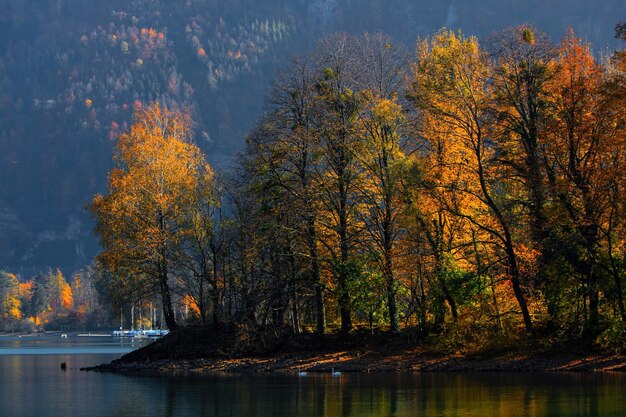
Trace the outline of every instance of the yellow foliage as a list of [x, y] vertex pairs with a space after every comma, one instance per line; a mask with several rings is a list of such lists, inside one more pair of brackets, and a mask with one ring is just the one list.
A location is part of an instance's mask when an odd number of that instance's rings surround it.
[[9, 316], [17, 320], [21, 320], [22, 316], [21, 309], [21, 304], [19, 300], [16, 300], [16, 301], [9, 311]]
[[109, 174], [109, 194], [97, 195], [91, 203], [91, 209], [97, 221], [97, 231], [101, 239], [104, 250], [99, 257], [100, 262], [111, 271], [124, 272], [124, 276], [135, 277], [136, 285], [141, 285], [140, 271], [150, 277], [160, 276], [163, 266], [189, 235], [197, 198], [206, 201], [211, 197], [213, 172], [198, 147], [191, 143], [191, 121], [188, 114], [171, 110], [155, 104], [147, 107], [137, 107], [135, 111], [135, 121], [128, 132], [119, 137], [114, 158], [116, 166]]

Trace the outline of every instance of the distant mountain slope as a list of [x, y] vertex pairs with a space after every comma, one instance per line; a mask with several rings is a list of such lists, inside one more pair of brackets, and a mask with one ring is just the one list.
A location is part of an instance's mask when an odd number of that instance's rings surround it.
[[295, 0], [289, 1], [227, 0], [117, 0], [91, 2], [83, 0], [0, 0], [0, 267], [27, 274], [47, 266], [61, 266], [68, 271], [87, 263], [98, 249], [84, 205], [97, 192], [103, 192], [114, 140], [130, 121], [134, 107], [156, 100], [192, 110], [196, 124], [197, 140], [213, 165], [226, 166], [243, 142], [244, 135], [260, 113], [265, 91], [276, 70], [285, 64], [291, 55], [311, 46], [324, 33], [336, 31], [385, 31], [410, 47], [418, 35], [427, 35], [442, 26], [462, 28], [464, 32], [483, 36], [507, 26], [528, 22], [533, 23], [557, 40], [569, 25], [599, 48], [614, 47], [613, 28], [618, 19], [626, 16], [626, 3], [622, 0], [479, 0], [471, 2], [458, 0]]

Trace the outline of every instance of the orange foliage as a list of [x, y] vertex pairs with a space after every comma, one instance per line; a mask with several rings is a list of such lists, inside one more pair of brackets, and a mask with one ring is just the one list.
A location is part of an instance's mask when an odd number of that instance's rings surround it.
[[67, 282], [64, 282], [60, 289], [60, 301], [61, 307], [67, 310], [68, 310], [72, 307], [73, 303], [73, 297], [71, 288]]
[[190, 312], [191, 312], [195, 315], [200, 315], [200, 309], [195, 299], [189, 295], [187, 294], [181, 299], [180, 303], [181, 309], [183, 309], [187, 306], [188, 307]]
[[19, 284], [19, 295], [26, 299], [31, 299], [33, 294], [34, 287], [34, 283], [31, 279], [31, 281], [24, 282]]

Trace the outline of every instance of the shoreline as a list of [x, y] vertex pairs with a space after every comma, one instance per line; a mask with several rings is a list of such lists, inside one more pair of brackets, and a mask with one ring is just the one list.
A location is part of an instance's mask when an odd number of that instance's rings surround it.
[[351, 335], [347, 337], [338, 335], [326, 335], [321, 338], [311, 334], [287, 337], [278, 335], [274, 340], [267, 340], [268, 334], [261, 337], [263, 344], [253, 339], [242, 348], [240, 335], [227, 331], [215, 332], [209, 329], [199, 327], [182, 329], [109, 363], [81, 369], [87, 371], [171, 375], [185, 373], [196, 375], [215, 372], [264, 373], [295, 373], [299, 371], [315, 373], [328, 373], [332, 368], [341, 372], [399, 372], [403, 373], [420, 372], [599, 372], [626, 371], [626, 354], [607, 351], [600, 351], [576, 343], [575, 347], [522, 348], [494, 353], [485, 352], [465, 353], [441, 353], [424, 343], [415, 343], [402, 336], [383, 334], [373, 336]]
[[393, 358], [389, 361], [384, 361], [377, 363], [366, 360], [345, 360], [341, 358], [324, 356], [304, 357], [281, 356], [272, 358], [246, 357], [234, 359], [163, 359], [154, 361], [101, 364], [93, 367], [81, 368], [82, 371], [174, 375], [183, 373], [198, 375], [215, 372], [238, 373], [295, 373], [299, 371], [318, 374], [330, 373], [332, 369], [347, 373], [393, 372], [402, 373], [429, 372], [466, 372], [470, 373], [493, 372], [580, 372], [584, 373], [595, 372], [626, 372], [626, 358], [622, 355], [614, 355], [566, 356], [555, 358], [542, 358], [530, 356], [506, 356], [483, 360], [457, 356], [439, 358], [425, 357], [415, 357], [411, 360]]

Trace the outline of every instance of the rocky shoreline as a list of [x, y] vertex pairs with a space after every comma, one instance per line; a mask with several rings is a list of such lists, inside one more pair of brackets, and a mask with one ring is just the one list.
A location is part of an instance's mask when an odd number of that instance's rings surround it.
[[454, 354], [438, 352], [426, 346], [414, 343], [402, 336], [390, 335], [341, 337], [332, 335], [321, 338], [314, 335], [289, 337], [276, 333], [262, 336], [260, 341], [252, 338], [243, 345], [237, 331], [222, 331], [218, 333], [208, 329], [198, 327], [179, 330], [147, 346], [132, 352], [111, 363], [80, 369], [87, 371], [170, 375], [184, 373], [198, 374], [216, 372], [329, 372], [333, 368], [342, 372], [536, 372], [548, 371], [553, 372], [567, 371], [571, 372], [626, 371], [626, 354], [596, 351], [588, 347], [536, 349], [523, 349], [517, 352]]

